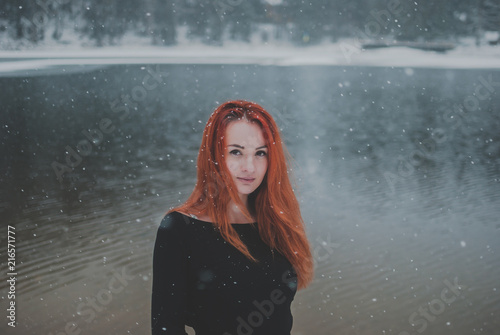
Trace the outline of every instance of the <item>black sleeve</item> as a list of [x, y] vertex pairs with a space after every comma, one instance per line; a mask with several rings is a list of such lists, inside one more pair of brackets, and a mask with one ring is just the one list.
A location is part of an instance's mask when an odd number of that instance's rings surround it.
[[158, 229], [153, 255], [152, 303], [151, 316], [152, 335], [186, 335], [185, 329], [187, 310], [187, 262], [188, 258], [185, 243], [185, 226], [180, 214], [176, 213], [170, 213], [164, 217]]

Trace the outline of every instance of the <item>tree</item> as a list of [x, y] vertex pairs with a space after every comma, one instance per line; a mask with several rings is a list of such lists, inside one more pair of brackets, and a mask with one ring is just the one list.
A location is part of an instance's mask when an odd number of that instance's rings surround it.
[[[477, 20], [479, 25], [478, 30], [491, 31], [499, 32], [499, 36], [500, 34], [500, 3], [492, 0], [484, 0], [480, 2], [478, 8], [478, 16]], [[497, 40], [498, 41], [490, 41], [491, 43], [500, 44], [500, 35]]]
[[47, 21], [47, 17], [43, 15], [43, 12], [37, 10], [37, 4], [28, 0], [22, 0], [16, 1], [8, 0], [4, 5], [5, 10], [9, 17], [10, 24], [14, 31], [14, 35], [16, 39], [26, 39], [31, 42], [36, 43], [44, 39], [45, 27]]
[[154, 0], [153, 2], [154, 10], [152, 14], [153, 18], [153, 43], [156, 44], [171, 45], [176, 43], [176, 17], [175, 2], [172, 0]]
[[225, 21], [229, 28], [230, 38], [234, 40], [241, 40], [249, 43], [251, 37], [253, 24], [256, 20], [257, 16], [257, 11], [258, 9], [254, 3], [245, 1], [238, 2], [234, 2], [234, 6], [229, 6], [226, 12], [220, 19]]
[[102, 46], [105, 42], [106, 38], [108, 43], [112, 44], [126, 32], [131, 21], [131, 17], [126, 15], [132, 13], [141, 8], [129, 1], [107, 0], [87, 0], [84, 4], [83, 12], [84, 24], [82, 32], [96, 41], [97, 46]]

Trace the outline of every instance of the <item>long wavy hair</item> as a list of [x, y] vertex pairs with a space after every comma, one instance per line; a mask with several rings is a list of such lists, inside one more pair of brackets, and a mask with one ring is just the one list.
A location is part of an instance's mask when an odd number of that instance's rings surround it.
[[[288, 259], [297, 273], [299, 289], [305, 288], [313, 279], [313, 261], [298, 202], [289, 179], [288, 162], [289, 156], [281, 139], [278, 127], [269, 113], [256, 103], [242, 100], [224, 102], [211, 115], [205, 127], [197, 161], [197, 182], [193, 191], [184, 204], [169, 210], [209, 216], [225, 240], [253, 261], [257, 261], [250, 253], [229, 221], [227, 213], [230, 200], [237, 204], [247, 218], [256, 218], [260, 237], [269, 247], [278, 251]], [[268, 149], [268, 168], [263, 180], [257, 189], [248, 196], [248, 211], [241, 201], [224, 159], [226, 129], [230, 123], [239, 120], [246, 120], [260, 126]]]

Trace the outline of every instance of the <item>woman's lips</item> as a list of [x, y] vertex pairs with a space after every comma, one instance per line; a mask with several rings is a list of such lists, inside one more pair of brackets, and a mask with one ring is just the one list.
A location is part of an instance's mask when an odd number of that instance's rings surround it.
[[248, 183], [248, 184], [253, 182], [256, 179], [254, 178], [248, 178], [238, 177], [237, 179], [243, 182], [244, 183]]

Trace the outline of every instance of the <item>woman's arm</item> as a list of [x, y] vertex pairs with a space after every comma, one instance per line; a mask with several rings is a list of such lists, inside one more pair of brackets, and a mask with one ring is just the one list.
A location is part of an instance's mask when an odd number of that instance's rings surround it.
[[186, 335], [185, 329], [187, 309], [187, 252], [185, 246], [185, 241], [183, 221], [181, 217], [178, 213], [170, 213], [164, 217], [158, 230], [153, 255], [153, 273], [152, 296], [151, 324], [153, 335]]

